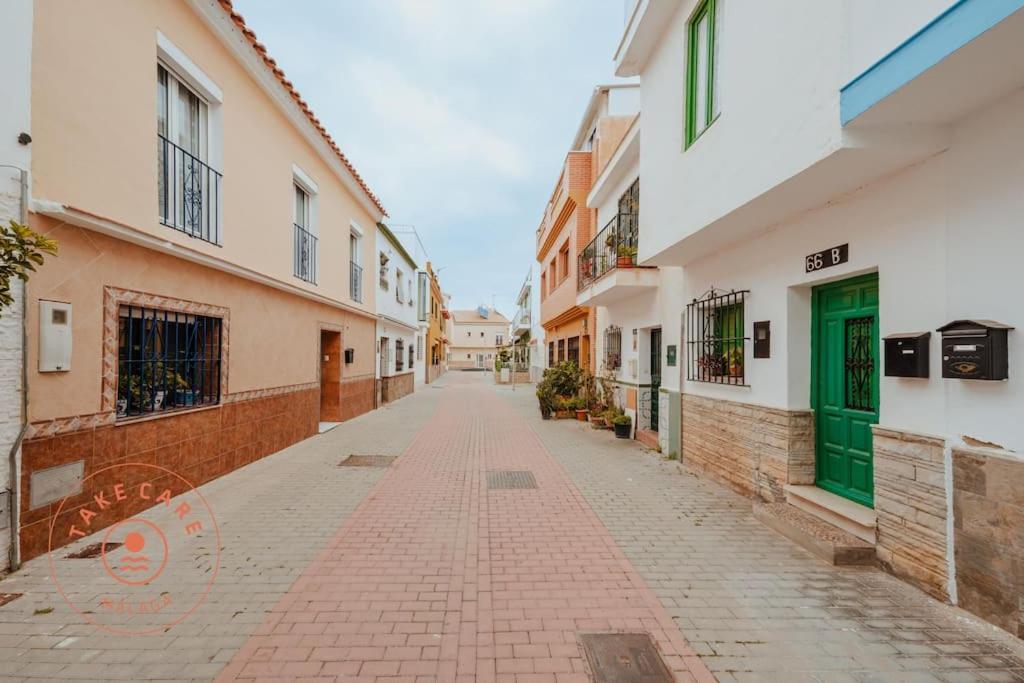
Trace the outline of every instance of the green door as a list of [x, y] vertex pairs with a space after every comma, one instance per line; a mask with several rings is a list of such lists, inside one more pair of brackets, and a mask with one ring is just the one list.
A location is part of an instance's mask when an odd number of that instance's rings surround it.
[[873, 274], [818, 287], [813, 290], [812, 345], [812, 405], [815, 411], [816, 481], [819, 487], [867, 506], [873, 506], [872, 424], [879, 422], [879, 373], [878, 276]]
[[662, 331], [659, 327], [651, 330], [651, 346], [650, 351], [651, 373], [651, 400], [650, 398], [651, 412], [650, 429], [654, 431], [658, 431], [659, 418], [659, 397], [661, 373], [661, 347]]

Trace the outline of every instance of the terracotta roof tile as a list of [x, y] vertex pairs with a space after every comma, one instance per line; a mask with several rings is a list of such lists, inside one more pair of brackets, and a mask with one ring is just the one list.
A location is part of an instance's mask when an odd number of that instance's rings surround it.
[[267, 54], [266, 46], [257, 41], [255, 33], [246, 24], [242, 15], [233, 8], [232, 0], [218, 0], [221, 7], [230, 17], [255, 50], [262, 58], [267, 67], [274, 74], [289, 93], [298, 106], [303, 110], [310, 122], [319, 132], [375, 206], [385, 215], [388, 215], [379, 199], [370, 189], [358, 172], [337, 145], [289, 80], [285, 76], [283, 71], [277, 66], [276, 61]]

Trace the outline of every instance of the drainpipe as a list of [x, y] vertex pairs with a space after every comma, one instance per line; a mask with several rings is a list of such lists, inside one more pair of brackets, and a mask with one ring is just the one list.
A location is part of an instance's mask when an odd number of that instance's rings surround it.
[[[10, 544], [9, 555], [10, 572], [20, 569], [20, 539], [19, 535], [20, 515], [20, 472], [18, 467], [21, 445], [28, 427], [27, 338], [27, 327], [26, 316], [28, 304], [27, 297], [27, 284], [22, 280], [15, 285], [20, 289], [22, 309], [21, 314], [22, 351], [21, 356], [21, 394], [20, 429], [9, 454], [9, 488], [10, 494], [9, 509]], [[15, 167], [20, 173], [20, 222], [26, 225], [28, 221], [28, 170]]]

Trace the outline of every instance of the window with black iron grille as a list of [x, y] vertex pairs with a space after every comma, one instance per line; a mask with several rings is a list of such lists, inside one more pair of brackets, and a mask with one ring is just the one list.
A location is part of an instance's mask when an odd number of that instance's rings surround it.
[[566, 359], [565, 352], [565, 340], [561, 338], [558, 342], [558, 346], [557, 361], [563, 361]]
[[747, 290], [722, 293], [713, 290], [688, 305], [686, 314], [687, 380], [736, 385], [745, 385], [745, 366], [744, 303]]
[[604, 347], [605, 367], [611, 370], [615, 370], [621, 367], [621, 327], [612, 325], [605, 329], [605, 342]]
[[159, 412], [219, 404], [221, 387], [222, 320], [218, 318], [125, 305], [119, 309], [119, 345], [116, 413], [119, 419]]
[[408, 350], [408, 367], [411, 371], [414, 367], [414, 360], [416, 353], [416, 349], [411, 344]]
[[579, 337], [570, 337], [567, 342], [567, 360], [576, 364], [579, 365], [579, 345], [580, 341]]
[[548, 367], [554, 366], [555, 362], [555, 344], [553, 341], [548, 343]]
[[396, 371], [401, 372], [404, 368], [404, 340], [399, 338], [395, 341], [396, 347]]

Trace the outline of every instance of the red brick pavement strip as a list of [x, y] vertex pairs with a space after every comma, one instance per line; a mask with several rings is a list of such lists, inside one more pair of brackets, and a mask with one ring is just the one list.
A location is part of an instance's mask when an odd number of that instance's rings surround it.
[[[671, 619], [617, 546], [597, 517], [524, 420], [485, 387], [463, 384], [450, 375], [434, 420], [416, 438], [223, 671], [218, 680], [316, 678], [361, 681], [483, 681], [557, 683], [590, 680], [576, 634], [586, 632], [650, 632], [677, 681], [714, 681]], [[539, 486], [534, 490], [487, 490], [487, 470], [532, 470]]]

